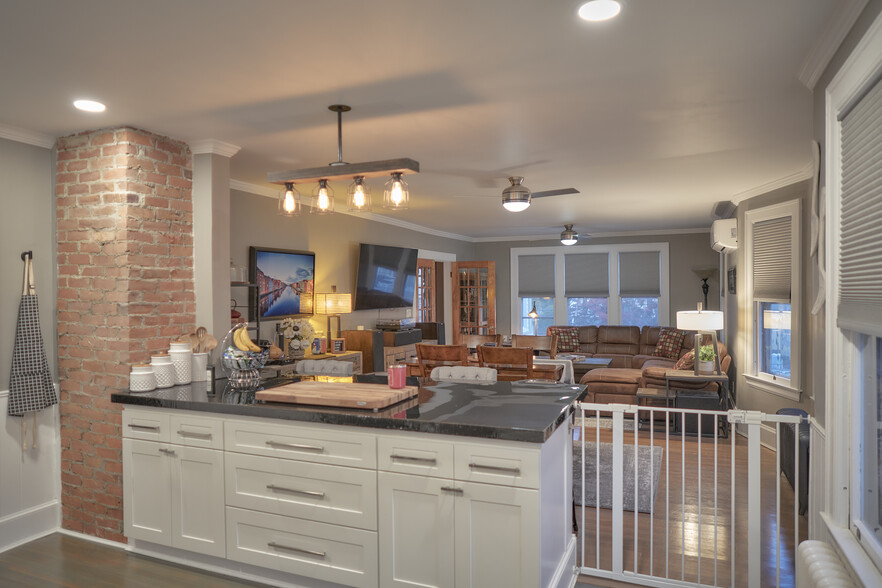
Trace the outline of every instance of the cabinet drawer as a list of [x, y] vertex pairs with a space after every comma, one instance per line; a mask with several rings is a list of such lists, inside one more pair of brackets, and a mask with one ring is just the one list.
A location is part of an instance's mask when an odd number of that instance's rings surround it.
[[219, 449], [223, 448], [223, 420], [185, 414], [171, 414], [170, 418], [169, 439], [172, 443], [189, 446]]
[[480, 444], [458, 443], [455, 447], [455, 478], [459, 480], [538, 489], [540, 476], [539, 465], [540, 449], [527, 446], [520, 447], [489, 444]]
[[122, 416], [122, 436], [127, 438], [166, 442], [170, 441], [169, 432], [169, 414], [143, 409], [124, 408]]
[[454, 474], [454, 452], [452, 443], [435, 440], [430, 440], [415, 438], [411, 435], [407, 436], [387, 435], [378, 437], [378, 469], [385, 471], [448, 478], [452, 478]]
[[279, 425], [262, 422], [238, 421], [228, 421], [225, 425], [225, 450], [229, 451], [321, 463], [376, 469], [376, 440], [374, 435], [361, 434], [334, 427], [310, 427], [299, 425]]
[[225, 457], [225, 484], [227, 505], [305, 519], [372, 530], [377, 529], [377, 496], [375, 471], [240, 454], [227, 453]]
[[376, 532], [355, 529], [235, 508], [227, 506], [226, 513], [227, 535], [227, 558], [231, 560], [345, 585], [369, 588], [378, 587], [378, 552]]

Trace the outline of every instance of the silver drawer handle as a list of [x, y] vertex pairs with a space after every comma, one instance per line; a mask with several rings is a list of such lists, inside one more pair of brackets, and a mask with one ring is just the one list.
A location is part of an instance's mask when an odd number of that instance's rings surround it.
[[395, 460], [416, 462], [423, 463], [431, 464], [433, 465], [437, 464], [437, 459], [433, 458], [425, 458], [409, 456], [399, 455], [394, 454], [390, 455], [390, 459]]
[[321, 446], [314, 446], [301, 444], [287, 443], [276, 441], [271, 440], [266, 442], [266, 444], [272, 447], [275, 447], [291, 449], [306, 450], [321, 452], [325, 449]]
[[323, 558], [325, 558], [327, 553], [316, 551], [293, 547], [280, 544], [273, 541], [266, 544], [270, 547], [301, 553], [312, 555]]
[[457, 494], [463, 494], [464, 490], [460, 488], [443, 486], [441, 489], [442, 491], [449, 492]]
[[176, 433], [181, 436], [186, 437], [196, 438], [209, 440], [213, 437], [211, 433], [204, 433], [192, 432], [180, 430]]
[[164, 448], [159, 448], [159, 451], [168, 455], [175, 455], [175, 451], [170, 449]]
[[280, 491], [299, 494], [317, 497], [320, 498], [324, 498], [325, 494], [324, 492], [310, 491], [288, 488], [270, 484], [265, 487], [269, 490]]
[[478, 469], [494, 471], [510, 473], [514, 475], [520, 475], [520, 468], [515, 468], [505, 467], [485, 465], [473, 463], [469, 463], [469, 469]]
[[150, 431], [160, 432], [160, 426], [151, 426], [132, 424], [128, 424], [129, 428], [137, 430]]

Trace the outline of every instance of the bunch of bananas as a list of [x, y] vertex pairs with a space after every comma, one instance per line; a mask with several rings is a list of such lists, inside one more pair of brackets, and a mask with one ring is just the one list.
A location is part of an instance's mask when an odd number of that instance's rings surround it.
[[233, 342], [238, 349], [242, 351], [260, 352], [261, 348], [251, 340], [246, 327], [243, 325], [233, 332]]

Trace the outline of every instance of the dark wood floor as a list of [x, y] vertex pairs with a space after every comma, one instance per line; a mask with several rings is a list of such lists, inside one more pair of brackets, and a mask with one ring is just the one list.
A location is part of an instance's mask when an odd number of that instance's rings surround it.
[[264, 585], [230, 578], [130, 553], [124, 550], [59, 533], [55, 533], [0, 554], [0, 585], [4, 588], [50, 588], [54, 587], [77, 588], [159, 588], [185, 586], [192, 588], [200, 587], [225, 588], [255, 587]]

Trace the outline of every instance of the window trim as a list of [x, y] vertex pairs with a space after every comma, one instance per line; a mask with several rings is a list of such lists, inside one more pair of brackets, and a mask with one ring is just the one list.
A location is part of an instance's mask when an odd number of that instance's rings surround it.
[[667, 326], [671, 325], [670, 300], [670, 283], [669, 242], [648, 242], [601, 245], [586, 245], [512, 248], [510, 252], [511, 274], [510, 280], [512, 332], [520, 331], [518, 259], [522, 255], [554, 255], [555, 271], [554, 325], [567, 325], [567, 305], [565, 289], [565, 255], [584, 253], [605, 253], [609, 255], [609, 294], [607, 300], [607, 315], [609, 324], [621, 324], [621, 297], [619, 291], [619, 253], [628, 252], [657, 252], [659, 256], [659, 326]]
[[[744, 237], [745, 293], [749, 315], [747, 322], [747, 332], [744, 339], [745, 344], [744, 357], [749, 358], [750, 369], [744, 373], [745, 381], [753, 387], [797, 402], [801, 400], [801, 363], [802, 333], [801, 325], [802, 309], [802, 291], [800, 284], [801, 236], [801, 203], [797, 199], [747, 211], [745, 215]], [[790, 297], [791, 313], [791, 379], [786, 380], [768, 373], [759, 371], [759, 359], [761, 352], [758, 348], [759, 331], [758, 329], [759, 301], [754, 298], [753, 281], [754, 225], [761, 222], [790, 216], [791, 228], [791, 293]]]

